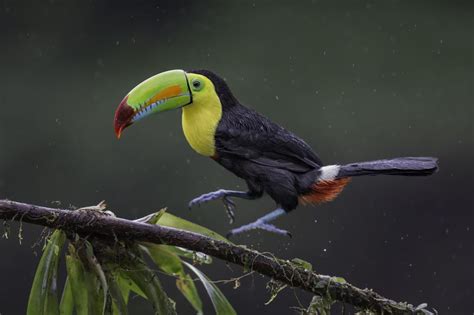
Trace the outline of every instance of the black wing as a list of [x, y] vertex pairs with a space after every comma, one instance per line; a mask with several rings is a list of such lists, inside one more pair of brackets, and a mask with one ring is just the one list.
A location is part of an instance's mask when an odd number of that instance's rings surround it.
[[248, 160], [254, 163], [266, 166], [283, 169], [293, 172], [300, 173], [304, 173], [321, 167], [322, 163], [318, 156], [312, 151], [311, 147], [298, 137], [254, 111], [242, 106], [235, 106], [224, 114], [221, 121], [218, 126], [215, 137], [217, 153], [221, 156], [234, 157]]

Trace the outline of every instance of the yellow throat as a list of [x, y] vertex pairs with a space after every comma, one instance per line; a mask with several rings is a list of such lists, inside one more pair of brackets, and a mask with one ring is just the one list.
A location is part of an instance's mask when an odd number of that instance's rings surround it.
[[205, 81], [205, 88], [197, 93], [193, 93], [193, 103], [184, 107], [182, 113], [182, 126], [185, 137], [192, 148], [198, 153], [205, 156], [211, 157], [215, 155], [215, 134], [217, 127], [222, 115], [222, 106], [219, 98], [215, 91], [214, 85], [210, 80], [203, 76], [198, 76]]

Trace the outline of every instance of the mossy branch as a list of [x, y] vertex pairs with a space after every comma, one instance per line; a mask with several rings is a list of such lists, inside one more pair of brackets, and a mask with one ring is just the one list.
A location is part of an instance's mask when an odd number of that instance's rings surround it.
[[144, 223], [103, 215], [98, 215], [88, 211], [75, 211], [51, 208], [5, 200], [0, 200], [0, 219], [7, 220], [14, 220], [77, 233], [83, 236], [90, 235], [105, 240], [121, 240], [147, 242], [177, 246], [212, 256], [241, 266], [245, 268], [269, 277], [284, 284], [301, 289], [314, 294], [352, 305], [361, 310], [369, 310], [375, 313], [392, 314], [430, 314], [424, 308], [425, 304], [415, 307], [411, 304], [395, 302], [380, 295], [369, 289], [360, 289], [338, 278], [318, 274], [290, 261], [277, 258], [271, 254], [263, 253], [223, 241], [217, 240], [195, 233], [174, 228]]

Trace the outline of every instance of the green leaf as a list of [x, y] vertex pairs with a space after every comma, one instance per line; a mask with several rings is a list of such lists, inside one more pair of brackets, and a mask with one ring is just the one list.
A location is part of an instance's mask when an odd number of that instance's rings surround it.
[[127, 304], [129, 290], [123, 290], [119, 284], [119, 275], [107, 273], [107, 281], [109, 289], [109, 293], [112, 299], [113, 304], [112, 309], [114, 315], [128, 315]]
[[83, 275], [84, 279], [85, 289], [88, 294], [88, 300], [90, 312], [89, 314], [103, 314], [105, 309], [105, 303], [103, 290], [101, 284], [101, 282], [94, 271], [83, 268]]
[[126, 273], [126, 272], [121, 271], [123, 272], [120, 272], [119, 277], [117, 280], [117, 282], [123, 294], [125, 302], [128, 303], [129, 293], [131, 291], [135, 293], [145, 299], [147, 299], [147, 297], [145, 293], [138, 287], [136, 283], [135, 283], [130, 279]]
[[74, 302], [72, 290], [69, 279], [69, 277], [67, 277], [65, 283], [64, 290], [63, 288], [63, 293], [59, 307], [60, 315], [71, 315], [73, 314], [74, 306]]
[[137, 259], [135, 261], [134, 265], [128, 266], [129, 270], [122, 270], [140, 289], [146, 296], [153, 306], [155, 314], [177, 314], [170, 300], [164, 291], [155, 273], [143, 262]]
[[207, 236], [214, 239], [229, 242], [226, 238], [215, 232], [199, 225], [173, 215], [169, 213], [165, 212], [161, 216], [156, 224], [180, 229], [193, 232]]
[[171, 275], [176, 275], [183, 274], [184, 272], [181, 260], [178, 256], [167, 248], [160, 245], [150, 243], [146, 243], [142, 248], [152, 259], [157, 266], [165, 272]]
[[[68, 277], [72, 293], [74, 297], [73, 299], [76, 312], [77, 315], [89, 315], [89, 307], [87, 287], [85, 283], [83, 267], [79, 259], [71, 249], [70, 251], [71, 254], [66, 256], [66, 265]], [[70, 248], [73, 246], [71, 244]]]
[[93, 265], [94, 263], [90, 261], [92, 258], [91, 248], [88, 249], [87, 241], [79, 243], [80, 251], [76, 251], [75, 247], [71, 243], [69, 247], [69, 255], [66, 256], [66, 266], [70, 283], [74, 298], [74, 304], [77, 315], [104, 314], [106, 302], [104, 293], [103, 284], [100, 278], [97, 274], [97, 270], [93, 269], [98, 267]]
[[212, 302], [217, 315], [235, 315], [237, 314], [232, 306], [217, 286], [210, 281], [210, 279], [194, 266], [184, 261], [182, 262], [196, 274], [204, 286]]
[[290, 260], [292, 263], [309, 271], [312, 271], [313, 269], [312, 264], [307, 261], [304, 260], [299, 258], [294, 258]]
[[203, 304], [196, 287], [194, 282], [192, 278], [189, 274], [185, 274], [184, 276], [180, 276], [176, 281], [176, 286], [185, 297], [188, 301], [199, 314], [203, 314], [203, 309], [202, 311]]
[[212, 257], [206, 254], [199, 252], [192, 251], [187, 249], [175, 246], [165, 245], [159, 245], [165, 247], [170, 251], [181, 257], [187, 258], [192, 260], [194, 263], [205, 264], [211, 264], [212, 262]]
[[116, 283], [122, 294], [123, 299], [126, 305], [127, 303], [128, 305], [128, 301], [131, 289], [130, 288], [130, 284], [129, 286], [128, 282], [133, 283], [132, 281], [128, 279], [126, 280], [122, 274], [120, 273], [115, 273], [114, 275], [114, 279]]
[[[88, 286], [89, 290], [93, 295], [89, 296], [92, 303], [95, 311], [100, 311], [101, 314], [104, 314], [106, 310], [107, 299], [108, 293], [108, 286], [105, 274], [100, 264], [94, 254], [92, 245], [87, 241], [80, 243], [85, 245], [82, 252], [83, 254], [81, 257], [83, 261], [83, 265], [86, 266], [85, 270], [85, 274], [86, 282]], [[102, 296], [100, 295], [102, 292]]]
[[333, 282], [334, 282], [338, 283], [343, 284], [347, 283], [345, 279], [341, 277], [337, 277], [333, 276], [330, 280]]
[[173, 276], [178, 276], [176, 283], [177, 287], [196, 311], [200, 314], [203, 312], [202, 307], [202, 302], [193, 281], [191, 277], [185, 273], [181, 259], [171, 250], [172, 246], [160, 245], [148, 243], [145, 243], [142, 248], [152, 259], [157, 266], [166, 273]]
[[144, 217], [134, 220], [136, 222], [154, 224], [156, 224], [160, 218], [166, 211], [168, 209], [164, 208], [155, 213], [150, 214]]
[[61, 230], [56, 230], [48, 240], [37, 268], [30, 293], [27, 310], [27, 315], [40, 315], [45, 314], [52, 315], [59, 314], [59, 307], [57, 287], [57, 275], [58, 271], [59, 255], [66, 239], [65, 235]]

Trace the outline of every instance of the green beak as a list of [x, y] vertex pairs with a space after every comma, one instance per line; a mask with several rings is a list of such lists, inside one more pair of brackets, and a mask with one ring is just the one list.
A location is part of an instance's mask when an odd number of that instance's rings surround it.
[[148, 79], [141, 83], [129, 92], [122, 101], [115, 112], [114, 127], [117, 138], [120, 138], [122, 131], [133, 123], [146, 117], [152, 114], [178, 108], [192, 103], [192, 94], [190, 89], [185, 71], [181, 70], [171, 70], [156, 75]]

